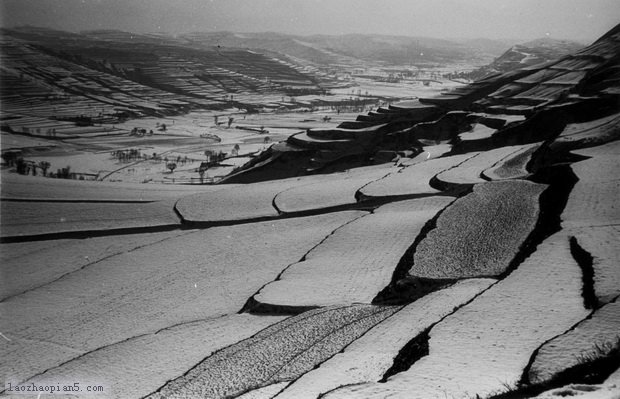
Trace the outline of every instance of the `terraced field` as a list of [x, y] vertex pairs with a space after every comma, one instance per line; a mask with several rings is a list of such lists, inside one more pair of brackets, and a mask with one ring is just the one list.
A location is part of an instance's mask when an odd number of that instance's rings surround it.
[[272, 203], [277, 194], [289, 188], [313, 183], [313, 178], [300, 179], [294, 178], [281, 181], [266, 183], [245, 185], [226, 189], [212, 193], [190, 195], [179, 200], [176, 205], [176, 209], [185, 220], [191, 222], [212, 222], [277, 217], [279, 213]]
[[510, 155], [500, 161], [494, 166], [482, 172], [483, 177], [492, 180], [519, 179], [526, 178], [530, 173], [527, 169], [527, 165], [532, 159], [533, 154], [540, 148], [541, 143], [536, 143], [538, 144], [525, 145]]
[[490, 279], [474, 279], [458, 283], [451, 287], [431, 294], [405, 307], [369, 331], [363, 336], [350, 345], [342, 352], [325, 362], [318, 368], [306, 374], [292, 383], [276, 396], [276, 398], [315, 398], [341, 386], [371, 382], [381, 380], [393, 364], [393, 360], [408, 342], [439, 321], [455, 308], [467, 302], [495, 281]]
[[[263, 329], [283, 320], [286, 317], [278, 316], [231, 315], [187, 322], [105, 346], [75, 358], [30, 379], [29, 383], [39, 384], [55, 380], [62, 381], [66, 379], [77, 378], [81, 381], [108, 381], [110, 390], [116, 398], [146, 396], [184, 373], [195, 365], [214, 353], [237, 342], [248, 338]], [[124, 367], [119, 367], [118, 359], [125, 359]]]
[[620, 211], [616, 202], [612, 200], [620, 194], [620, 182], [617, 178], [620, 167], [615, 159], [618, 152], [618, 143], [611, 144], [580, 151], [583, 155], [591, 154], [595, 157], [574, 164], [571, 167], [579, 179], [569, 197], [562, 219], [564, 227], [581, 227], [615, 225], [620, 224]]
[[516, 152], [523, 149], [519, 146], [507, 146], [483, 152], [471, 158], [455, 167], [438, 174], [436, 178], [441, 184], [447, 187], [454, 185], [474, 184], [486, 182], [482, 176], [483, 172], [500, 162], [505, 158], [510, 157]]
[[39, 242], [22, 242], [7, 244], [3, 244], [0, 256], [2, 264], [3, 280], [0, 286], [0, 300], [46, 285], [63, 277], [111, 257], [135, 250], [141, 247], [152, 245], [183, 234], [180, 230], [166, 232], [142, 233], [103, 237], [93, 237], [85, 239], [67, 239], [48, 241], [43, 245]]
[[294, 380], [337, 353], [344, 347], [366, 332], [370, 328], [397, 311], [397, 307], [378, 307], [370, 305], [355, 305], [351, 306], [317, 309], [286, 320], [266, 329], [249, 339], [228, 347], [206, 359], [184, 376], [167, 384], [150, 398], [185, 397], [223, 397], [237, 395], [254, 388], [258, 388], [280, 382]]
[[536, 355], [528, 373], [528, 377], [531, 382], [538, 383], [550, 380], [557, 374], [568, 368], [582, 364], [589, 358], [605, 357], [614, 350], [620, 339], [620, 303], [614, 301], [593, 312], [590, 318], [581, 322], [569, 331], [553, 339], [542, 346]]
[[[4, 361], [0, 372], [1, 379], [11, 376], [23, 380], [88, 352], [133, 337], [154, 332], [177, 324], [216, 317], [239, 311], [247, 299], [288, 265], [297, 261], [331, 231], [361, 215], [358, 211], [256, 224], [250, 230], [244, 226], [223, 227], [197, 232], [190, 232], [114, 255], [89, 265], [41, 287], [10, 298], [0, 303], [3, 333], [12, 340], [0, 348]], [[276, 252], [264, 242], [277, 242], [282, 247]], [[252, 237], [262, 237], [261, 241], [253, 241]], [[30, 262], [26, 255], [21, 262]], [[183, 260], [176, 256], [183, 252]]]
[[581, 270], [570, 254], [568, 237], [560, 233], [546, 240], [516, 271], [481, 294], [468, 304], [444, 319], [430, 330], [429, 354], [418, 361], [410, 368], [389, 378], [386, 383], [369, 383], [337, 389], [326, 395], [326, 398], [354, 397], [375, 398], [393, 397], [409, 398], [465, 397], [475, 392], [483, 397], [515, 385], [528, 363], [530, 355], [542, 343], [565, 331], [588, 315], [580, 295], [581, 279]]
[[427, 222], [452, 201], [451, 197], [436, 197], [432, 198], [398, 202], [380, 207], [373, 213], [356, 220], [337, 230], [306, 255], [301, 262], [291, 265], [278, 276], [278, 280], [266, 285], [254, 298], [262, 308], [304, 308], [337, 304], [368, 303], [389, 283], [400, 259]]
[[[127, 398], [449, 398], [564, 397], [582, 395], [617, 399], [620, 388], [619, 333], [620, 179], [617, 116], [620, 25], [582, 51], [555, 61], [493, 75], [436, 97], [384, 106], [334, 129], [327, 125], [306, 135], [338, 141], [345, 134], [354, 148], [334, 146], [317, 150], [291, 138], [258, 155], [238, 174], [252, 183], [195, 185], [74, 181], [16, 175], [14, 165], [2, 167], [0, 258], [0, 383], [53, 384], [70, 381], [103, 385], [104, 397]], [[227, 50], [216, 64], [203, 68], [208, 60], [185, 52], [183, 62], [196, 62], [188, 71], [166, 53], [145, 54], [121, 32], [91, 32], [97, 40], [122, 40], [124, 49], [136, 47], [132, 58], [155, 83], [177, 87], [181, 94], [173, 96], [133, 84], [124, 92], [113, 92], [109, 83], [128, 83], [50, 54], [35, 76], [11, 102], [13, 111], [29, 107], [19, 96], [43, 99], [54, 77], [62, 87], [78, 86], [86, 108], [101, 90], [114, 102], [141, 112], [188, 111], [198, 101], [235, 101], [207, 96], [223, 84], [245, 88], [237, 97], [252, 99], [263, 95], [271, 61], [244, 50]], [[37, 62], [38, 48], [9, 46], [10, 62], [3, 71], [12, 87], [20, 86], [16, 66]], [[11, 141], [12, 150], [62, 151], [67, 139], [25, 137]], [[277, 85], [314, 85], [288, 63], [277, 77]], [[29, 129], [50, 117], [40, 101], [20, 127]], [[276, 122], [281, 135], [289, 134], [299, 118], [289, 115]], [[251, 116], [245, 126], [263, 126], [259, 116]], [[286, 179], [263, 181], [274, 170]], [[19, 396], [2, 384], [1, 396]], [[286, 99], [264, 97], [276, 107]], [[87, 145], [84, 136], [69, 146]], [[191, 144], [177, 151], [198, 151]], [[103, 144], [93, 137], [93, 148]]]
[[431, 179], [440, 173], [456, 166], [477, 154], [468, 153], [466, 154], [447, 157], [442, 157], [425, 161], [408, 166], [396, 173], [392, 173], [384, 178], [371, 183], [360, 189], [360, 193], [367, 197], [393, 197], [411, 195], [418, 195], [439, 194], [440, 190], [433, 188], [430, 184]]
[[[505, 272], [528, 236], [533, 230], [539, 215], [538, 198], [545, 189], [544, 185], [515, 180], [503, 182], [492, 182], [475, 185], [472, 193], [456, 201], [442, 213], [437, 222], [437, 227], [429, 233], [417, 248], [413, 260], [413, 265], [409, 271], [413, 276], [434, 279], [456, 279], [472, 277], [497, 276]], [[461, 234], [465, 230], [469, 234]]]
[[349, 205], [357, 203], [356, 196], [360, 189], [393, 173], [397, 173], [399, 169], [387, 164], [373, 167], [359, 168], [359, 170], [349, 172], [345, 174], [337, 174], [333, 177], [329, 175], [317, 182], [292, 188], [281, 192], [277, 194], [274, 199], [274, 206], [282, 212], [287, 213], [301, 212], [316, 209], [327, 208], [345, 205]]
[[577, 148], [587, 146], [597, 145], [616, 140], [620, 137], [620, 115], [614, 114], [598, 119], [582, 123], [569, 124], [555, 141], [555, 146], [563, 146], [571, 148]]
[[174, 200], [131, 204], [123, 203], [69, 203], [47, 202], [32, 203], [14, 202], [2, 202], [0, 208], [3, 215], [2, 237], [13, 236], [23, 236], [96, 230], [125, 229], [139, 227], [158, 227], [178, 225], [180, 221], [173, 211]]

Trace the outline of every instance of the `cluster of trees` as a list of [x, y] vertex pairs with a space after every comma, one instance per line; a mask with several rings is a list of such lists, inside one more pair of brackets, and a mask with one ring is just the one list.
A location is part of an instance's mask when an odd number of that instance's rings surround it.
[[41, 170], [43, 176], [47, 176], [47, 172], [51, 165], [48, 161], [41, 161], [37, 163], [30, 161], [25, 160], [20, 152], [12, 151], [4, 151], [1, 156], [5, 164], [10, 167], [15, 167], [16, 172], [23, 175], [27, 175], [31, 174], [36, 177], [37, 173], [37, 168]]
[[[205, 154], [208, 163], [215, 163], [220, 162], [225, 159], [227, 154], [221, 151], [205, 150], [204, 154]], [[236, 146], [238, 152], [239, 147], [238, 145], [234, 145]]]
[[[52, 128], [44, 129], [42, 132], [41, 128], [33, 128], [27, 127], [21, 126], [23, 127], [20, 127], [22, 133], [31, 134], [41, 135], [44, 133], [46, 136], [51, 137], [56, 137], [56, 128]], [[9, 127], [10, 132], [11, 131], [15, 131], [14, 130]]]
[[22, 157], [13, 155], [16, 153], [7, 152], [2, 154], [2, 158], [9, 167], [14, 167], [17, 173], [23, 175], [28, 175], [37, 176], [39, 170], [42, 176], [46, 177], [65, 178], [71, 178], [70, 165], [64, 168], [58, 169], [56, 173], [47, 173], [51, 166], [51, 163], [47, 161], [41, 161], [37, 162], [26, 160]]
[[[211, 166], [215, 166], [226, 158], [227, 154], [221, 151], [205, 150], [206, 162], [202, 162], [196, 170], [199, 174], [201, 183], [204, 183], [204, 176], [207, 171]], [[232, 155], [237, 155], [240, 148], [236, 143], [232, 150]]]
[[[221, 122], [219, 121], [219, 117], [220, 116], [216, 115], [214, 117], [214, 122], [216, 126], [219, 126], [225, 123], [226, 122]], [[229, 116], [227, 120], [227, 126], [229, 129], [234, 121], [234, 117], [230, 116]]]
[[145, 160], [148, 158], [146, 154], [142, 155], [140, 150], [136, 149], [129, 149], [125, 150], [117, 150], [112, 152], [112, 156], [120, 162], [129, 162], [138, 160], [142, 159]]
[[151, 136], [154, 134], [152, 129], [147, 132], [147, 130], [142, 128], [137, 128], [135, 127], [131, 130], [130, 135], [133, 135], [141, 137], [146, 135]]
[[166, 163], [166, 168], [170, 170], [170, 174], [171, 173], [176, 169], [178, 165], [185, 165], [188, 161], [189, 160], [187, 156], [181, 157], [179, 154], [176, 159], [176, 163], [174, 158], [169, 159], [168, 157], [164, 157], [163, 161]]
[[444, 78], [451, 79], [471, 80], [473, 81], [478, 80], [487, 76], [493, 73], [489, 68], [482, 67], [473, 71], [456, 71], [449, 73], [443, 75]]

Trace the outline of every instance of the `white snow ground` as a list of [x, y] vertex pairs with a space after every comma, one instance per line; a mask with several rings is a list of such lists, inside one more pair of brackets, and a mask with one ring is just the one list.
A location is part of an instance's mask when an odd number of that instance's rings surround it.
[[464, 154], [435, 159], [431, 159], [427, 161], [416, 163], [403, 169], [397, 173], [393, 173], [362, 188], [359, 192], [368, 197], [383, 197], [409, 195], [424, 194], [437, 194], [441, 191], [431, 187], [429, 183], [432, 178], [438, 174], [453, 167], [479, 153]]
[[273, 279], [287, 266], [298, 261], [302, 256], [339, 226], [365, 214], [364, 212], [344, 212], [320, 216], [208, 229], [177, 236], [104, 259], [42, 287], [0, 302], [0, 323], [3, 335], [11, 341], [0, 346], [0, 379], [12, 376], [20, 381], [98, 348], [175, 325], [237, 312], [258, 289]]
[[319, 245], [307, 254], [304, 260], [287, 268], [277, 280], [265, 286], [255, 298], [261, 305], [303, 307], [355, 303], [370, 303], [375, 296], [390, 283], [394, 271], [399, 261], [426, 223], [438, 212], [454, 200], [450, 197], [432, 197], [393, 203], [380, 207], [373, 213], [356, 220], [340, 228]]
[[388, 379], [387, 383], [374, 383], [355, 385], [338, 389], [324, 396], [326, 398], [442, 398], [470, 398], [478, 394], [483, 396], [504, 390], [517, 382], [532, 353], [547, 340], [567, 330], [573, 325], [587, 316], [588, 312], [584, 307], [581, 295], [581, 270], [570, 254], [568, 238], [565, 234], [559, 233], [545, 240], [538, 248], [518, 269], [483, 293], [470, 303], [449, 316], [430, 331], [430, 354], [416, 362], [411, 368]]
[[432, 293], [412, 303], [377, 325], [363, 336], [348, 346], [345, 350], [295, 381], [275, 397], [279, 399], [313, 399], [340, 386], [378, 381], [392, 365], [394, 359], [403, 346], [419, 334], [468, 301], [469, 301], [496, 281], [491, 279], [473, 279], [460, 282], [448, 288]]

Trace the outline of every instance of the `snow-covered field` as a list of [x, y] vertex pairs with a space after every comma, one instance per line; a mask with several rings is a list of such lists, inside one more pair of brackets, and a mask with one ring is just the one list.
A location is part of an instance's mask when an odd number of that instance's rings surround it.
[[528, 163], [531, 161], [533, 153], [539, 149], [542, 143], [533, 144], [520, 146], [515, 152], [498, 162], [492, 167], [482, 172], [483, 176], [491, 180], [500, 180], [520, 178], [526, 178], [529, 174], [527, 167]]
[[[539, 215], [538, 197], [547, 188], [543, 185], [519, 180], [512, 181], [491, 182], [475, 185], [472, 193], [457, 200], [443, 212], [437, 221], [437, 227], [428, 234], [418, 247], [413, 260], [413, 266], [408, 273], [418, 277], [444, 279], [496, 276], [506, 271], [522, 244], [533, 230]], [[468, 234], [461, 233], [468, 230]]]
[[355, 303], [370, 303], [377, 294], [388, 285], [400, 259], [425, 224], [454, 199], [447, 197], [434, 197], [422, 199], [398, 202], [380, 207], [372, 214], [366, 215], [340, 228], [309, 252], [301, 262], [291, 265], [279, 276], [278, 280], [267, 285], [255, 296], [255, 300], [261, 304], [271, 306], [308, 307]]
[[[206, 149], [228, 151], [237, 143], [243, 153], [260, 150], [263, 137], [277, 139], [305, 128], [331, 128], [353, 116], [332, 112], [243, 115], [231, 109], [221, 113], [195, 113], [169, 119], [145, 119], [115, 126], [117, 133], [139, 127], [150, 129], [165, 121], [168, 131], [142, 138], [125, 135], [82, 138], [60, 142], [21, 136], [3, 142], [26, 150], [33, 160], [54, 160], [52, 170], [70, 160], [72, 170], [114, 172], [100, 182], [21, 176], [2, 169], [0, 269], [0, 382], [52, 384], [69, 381], [104, 385], [105, 393], [88, 397], [139, 398], [193, 397], [259, 399], [288, 398], [487, 398], [525, 382], [545, 381], [585, 359], [598, 359], [617, 348], [620, 239], [618, 141], [579, 150], [545, 166], [559, 175], [557, 182], [536, 171], [539, 152], [553, 159], [554, 143], [541, 142], [459, 154], [459, 142], [428, 144], [393, 162], [334, 173], [248, 184], [220, 185], [160, 184], [153, 181], [193, 178]], [[170, 174], [153, 160], [124, 164], [112, 159], [110, 150], [131, 147], [174, 157], [187, 155], [190, 161]], [[578, 127], [591, 144], [615, 128], [613, 118]], [[620, 379], [616, 371], [603, 386], [586, 385], [606, 398], [618, 398]], [[225, 121], [229, 115], [236, 119], [232, 128], [214, 127], [214, 116]], [[480, 140], [492, 132], [479, 128], [460, 137]], [[199, 136], [205, 133], [220, 135], [220, 144]], [[587, 392], [573, 383], [562, 392]], [[270, 130], [264, 134], [238, 127]], [[553, 390], [540, 397], [562, 396]], [[558, 226], [539, 225], [553, 219]]]
[[275, 397], [279, 399], [290, 398], [315, 398], [341, 386], [379, 381], [392, 365], [394, 359], [402, 347], [425, 330], [438, 322], [456, 307], [463, 305], [495, 281], [491, 279], [473, 279], [458, 283], [451, 287], [433, 293], [405, 307], [375, 327], [340, 353], [294, 382]]
[[150, 227], [178, 225], [180, 220], [174, 212], [174, 200], [138, 203], [108, 203], [32, 202], [13, 202], [3, 201], [0, 205], [2, 216], [2, 236], [19, 236], [68, 232], [143, 227]]
[[[274, 206], [284, 213], [298, 212], [344, 205], [348, 205], [357, 203], [356, 195], [362, 188], [393, 173], [397, 173], [400, 169], [388, 164], [377, 165], [377, 166], [358, 168], [352, 171], [330, 175], [315, 180], [320, 180], [306, 185], [293, 187], [277, 194], [274, 199]], [[306, 177], [300, 180], [308, 180]]]
[[455, 167], [448, 170], [437, 175], [438, 180], [445, 184], [452, 185], [473, 184], [486, 182], [481, 176], [484, 171], [492, 167], [505, 158], [513, 155], [514, 153], [522, 150], [523, 146], [508, 146], [490, 150], [480, 153]]
[[384, 178], [371, 183], [362, 188], [360, 191], [363, 195], [370, 197], [382, 197], [427, 194], [438, 194], [440, 191], [430, 186], [430, 180], [438, 174], [455, 166], [476, 155], [478, 153], [469, 153], [467, 154], [457, 155], [420, 162], [414, 164], [406, 167], [396, 173], [392, 173]]
[[539, 350], [529, 371], [529, 377], [531, 382], [545, 382], [568, 367], [579, 365], [592, 358], [608, 355], [617, 344], [620, 339], [620, 302], [612, 302], [594, 311], [589, 319], [583, 321], [567, 332], [546, 343]]
[[[288, 265], [298, 261], [327, 235], [340, 226], [359, 216], [359, 211], [253, 224], [214, 228], [196, 232], [191, 231], [113, 255], [88, 265], [40, 287], [10, 298], [0, 303], [2, 332], [9, 340], [0, 347], [1, 356], [0, 379], [11, 377], [21, 381], [96, 349], [176, 325], [235, 313], [243, 307], [246, 301], [266, 283], [273, 280]], [[30, 262], [27, 255], [20, 260], [24, 263]]]
[[329, 398], [438, 398], [443, 397], [466, 398], [478, 394], [485, 396], [514, 386], [528, 362], [531, 353], [547, 340], [565, 331], [588, 315], [580, 295], [581, 279], [581, 270], [570, 254], [567, 235], [559, 234], [546, 240], [516, 271], [481, 294], [470, 303], [448, 316], [430, 330], [429, 354], [418, 361], [411, 368], [388, 379], [386, 383], [369, 383], [336, 389], [324, 397]]

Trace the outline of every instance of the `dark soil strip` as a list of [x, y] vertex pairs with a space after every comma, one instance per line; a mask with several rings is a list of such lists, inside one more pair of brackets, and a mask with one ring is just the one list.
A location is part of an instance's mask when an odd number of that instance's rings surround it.
[[560, 165], [554, 165], [542, 168], [534, 175], [528, 179], [537, 183], [548, 184], [549, 186], [541, 195], [539, 199], [539, 205], [540, 213], [536, 226], [522, 245], [518, 253], [513, 259], [504, 273], [499, 276], [500, 280], [504, 278], [511, 273], [526, 259], [536, 250], [537, 246], [550, 236], [561, 230], [561, 215], [567, 202], [569, 194], [575, 184], [578, 180], [569, 165], [562, 164]]
[[[512, 272], [528, 257], [535, 251], [537, 246], [548, 237], [561, 229], [561, 221], [560, 216], [566, 204], [569, 194], [577, 180], [578, 180], [568, 165], [561, 165], [544, 168], [531, 178], [534, 182], [549, 184], [549, 188], [540, 195], [540, 214], [536, 226], [522, 246], [519, 252], [511, 262], [507, 270], [499, 277], [500, 281]], [[424, 280], [406, 275], [410, 267], [410, 263], [418, 243], [425, 238], [429, 231], [436, 227], [436, 222], [443, 211], [437, 214], [424, 228], [399, 263], [395, 272], [392, 284], [381, 292], [372, 303], [407, 303], [453, 282], [445, 280]], [[435, 323], [404, 346], [395, 359], [393, 365], [385, 374], [381, 382], [385, 382], [390, 376], [408, 369], [421, 358], [428, 355], [428, 343], [430, 330], [434, 327]]]
[[265, 303], [261, 303], [255, 300], [253, 295], [246, 302], [242, 309], [237, 313], [249, 313], [255, 315], [288, 315], [292, 316], [300, 314], [313, 309], [319, 308], [319, 306], [296, 306], [276, 305]]
[[588, 252], [580, 246], [576, 238], [573, 235], [570, 239], [570, 248], [571, 254], [582, 270], [582, 277], [583, 283], [582, 294], [584, 301], [584, 305], [586, 309], [595, 309], [599, 307], [599, 302], [595, 293], [594, 282], [594, 277], [593, 258], [589, 252]]
[[409, 195], [370, 198], [364, 199], [360, 202], [346, 204], [295, 212], [283, 212], [278, 215], [270, 216], [263, 216], [259, 217], [235, 220], [207, 221], [198, 221], [188, 220], [184, 218], [175, 206], [175, 211], [181, 219], [181, 223], [189, 228], [196, 228], [196, 229], [213, 227], [230, 226], [291, 218], [295, 218], [313, 216], [346, 211], [366, 211], [371, 212], [379, 207], [393, 202], [434, 196], [434, 194], [413, 194]]
[[95, 237], [114, 236], [119, 235], [138, 234], [160, 232], [165, 232], [177, 230], [189, 230], [192, 226], [185, 226], [178, 224], [167, 224], [156, 226], [145, 226], [97, 230], [87, 230], [71, 231], [24, 235], [0, 237], [0, 243], [14, 243], [38, 241], [66, 239], [83, 239]]
[[460, 309], [468, 305], [485, 292], [495, 285], [499, 281], [496, 281], [485, 289], [481, 291], [465, 302], [453, 308], [451, 312], [445, 315], [438, 321], [430, 325], [423, 331], [406, 344], [403, 347], [395, 358], [392, 366], [386, 372], [379, 382], [386, 382], [391, 376], [409, 369], [419, 360], [430, 354], [429, 346], [430, 334], [433, 328], [455, 313]]
[[396, 374], [407, 370], [416, 362], [429, 354], [429, 333], [431, 328], [429, 327], [409, 342], [402, 348], [394, 359], [393, 365], [388, 369], [379, 382], [385, 383], [389, 377]]

